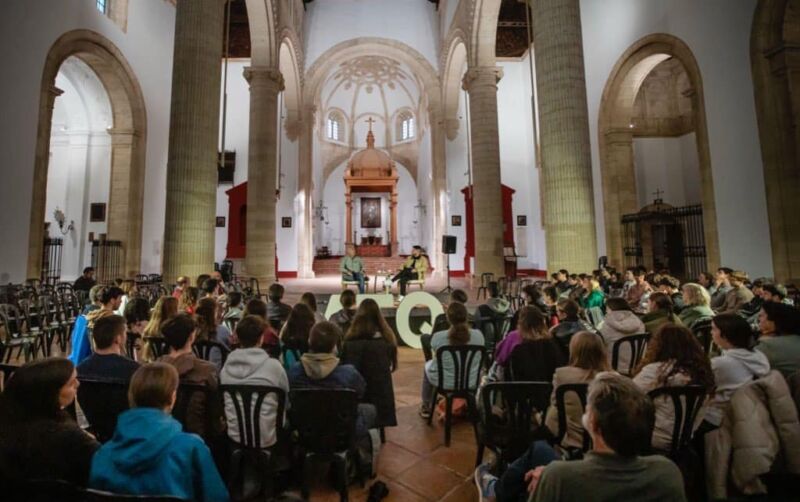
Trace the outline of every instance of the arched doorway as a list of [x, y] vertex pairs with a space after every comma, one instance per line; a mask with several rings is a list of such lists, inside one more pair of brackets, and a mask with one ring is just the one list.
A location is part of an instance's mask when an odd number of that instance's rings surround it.
[[63, 64], [70, 58], [76, 58], [96, 76], [108, 97], [111, 111], [110, 121], [106, 127], [110, 140], [110, 159], [106, 230], [108, 240], [120, 242], [119, 275], [130, 276], [139, 272], [141, 257], [141, 239], [146, 137], [146, 115], [142, 92], [130, 66], [115, 45], [101, 35], [88, 30], [74, 30], [63, 35], [52, 46], [45, 61], [41, 84], [39, 114], [29, 237], [28, 278], [42, 277], [42, 259], [44, 243], [51, 136], [55, 102], [63, 91], [56, 86], [56, 79]]
[[800, 280], [800, 220], [796, 216], [800, 210], [800, 129], [797, 125], [800, 102], [800, 81], [795, 77], [800, 65], [796, 57], [797, 48], [800, 43], [800, 0], [759, 0], [754, 17], [751, 41], [751, 58], [757, 117], [760, 135], [774, 272], [777, 280], [791, 282]]
[[[654, 34], [641, 39], [625, 52], [613, 69], [602, 95], [599, 123], [599, 140], [607, 248], [610, 263], [617, 266], [624, 264], [625, 233], [623, 226], [623, 216], [635, 214], [648, 203], [644, 197], [662, 198], [660, 193], [650, 194], [648, 188], [642, 188], [642, 173], [636, 166], [635, 139], [651, 137], [679, 137], [694, 134], [691, 151], [696, 167], [688, 176], [695, 178], [700, 189], [693, 197], [702, 210], [702, 241], [708, 269], [718, 267], [720, 259], [713, 184], [702, 78], [697, 63], [687, 45], [677, 38], [664, 34]], [[677, 113], [662, 117], [642, 111], [642, 91], [648, 79], [661, 78], [660, 72], [670, 74], [676, 79], [675, 90], [680, 89], [675, 105]], [[685, 191], [679, 196], [681, 204], [690, 205]], [[656, 192], [665, 188], [658, 187]]]

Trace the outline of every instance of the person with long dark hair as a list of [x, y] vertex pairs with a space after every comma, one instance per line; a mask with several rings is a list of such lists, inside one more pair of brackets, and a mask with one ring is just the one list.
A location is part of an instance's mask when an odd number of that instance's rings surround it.
[[297, 303], [291, 310], [285, 324], [283, 326], [279, 335], [282, 347], [289, 350], [283, 350], [283, 360], [284, 368], [287, 370], [291, 367], [299, 360], [296, 356], [301, 355], [308, 351], [308, 346], [309, 334], [315, 323], [314, 315], [311, 309], [304, 303]]
[[79, 384], [75, 367], [70, 360], [62, 358], [49, 358], [35, 361], [20, 367], [5, 384], [5, 390], [0, 396], [0, 479], [12, 485], [4, 484], [4, 490], [13, 490], [13, 485], [29, 479], [60, 480], [82, 486], [87, 482], [93, 453], [99, 448], [99, 442], [81, 429], [65, 409], [74, 402]]
[[[231, 331], [226, 325], [222, 323], [222, 310], [217, 300], [211, 297], [205, 297], [199, 301], [195, 310], [195, 315], [197, 323], [197, 341], [202, 341], [207, 340], [221, 343], [226, 349], [230, 350], [231, 344]], [[222, 354], [216, 349], [211, 351], [209, 360], [219, 368], [221, 368], [222, 360]]]
[[342, 364], [352, 364], [364, 378], [367, 385], [364, 401], [373, 404], [377, 411], [377, 427], [397, 426], [392, 373], [397, 367], [397, 343], [395, 335], [384, 318], [377, 303], [371, 299], [366, 299], [361, 302], [351, 326], [344, 338], [341, 355]]
[[[635, 372], [634, 381], [642, 391], [649, 392], [657, 388], [688, 385], [701, 385], [710, 395], [714, 388], [714, 376], [708, 359], [695, 335], [687, 328], [673, 324], [665, 324], [652, 335], [643, 358]], [[652, 441], [653, 448], [662, 451], [670, 451], [673, 428], [676, 420], [674, 406], [670, 397], [660, 396], [654, 400], [656, 418]], [[694, 427], [699, 426], [704, 413], [700, 413]]]
[[[434, 354], [441, 346], [453, 345], [457, 346], [466, 345], [477, 345], [482, 347], [486, 344], [483, 335], [479, 330], [470, 328], [468, 322], [468, 313], [466, 307], [462, 304], [453, 302], [448, 306], [447, 315], [450, 326], [449, 330], [435, 333], [431, 341], [431, 348]], [[438, 369], [436, 357], [425, 363], [422, 384], [422, 403], [420, 409], [420, 416], [427, 419], [432, 411], [430, 405], [434, 390], [434, 384], [438, 384]], [[443, 360], [444, 383], [452, 385], [455, 378], [455, 362], [446, 356]], [[476, 387], [480, 371], [480, 365], [474, 363], [474, 367], [470, 368], [470, 383], [474, 382]]]
[[662, 325], [669, 323], [681, 325], [683, 324], [674, 312], [674, 305], [669, 295], [659, 292], [654, 292], [649, 296], [648, 303], [648, 312], [643, 316], [642, 320], [648, 333], [653, 333], [659, 329]]

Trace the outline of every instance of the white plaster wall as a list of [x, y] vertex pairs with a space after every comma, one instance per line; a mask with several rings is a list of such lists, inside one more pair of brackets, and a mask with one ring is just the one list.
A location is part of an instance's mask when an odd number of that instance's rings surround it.
[[655, 33], [669, 33], [683, 40], [692, 50], [701, 70], [704, 87], [722, 264], [746, 270], [753, 276], [772, 276], [772, 265], [763, 176], [750, 65], [749, 48], [752, 21], [757, 0], [705, 0], [701, 2], [689, 0], [582, 0], [581, 4], [591, 138], [598, 233], [599, 253], [605, 255], [605, 242], [597, 128], [600, 102], [604, 87], [616, 62], [631, 45], [644, 36]]
[[677, 138], [635, 138], [633, 144], [636, 174], [637, 193], [640, 208], [653, 202], [656, 191], [661, 191], [664, 202], [676, 207], [701, 204], [700, 177], [698, 157], [694, 132]]
[[[536, 167], [536, 158], [532, 112], [532, 96], [530, 76], [530, 62], [527, 56], [520, 62], [500, 62], [504, 75], [498, 85], [498, 116], [502, 183], [516, 190], [512, 200], [512, 216], [517, 254], [521, 256], [518, 261], [518, 269], [529, 269], [546, 270], [546, 251], [544, 230], [541, 221], [539, 181], [539, 171]], [[527, 224], [524, 228], [517, 225], [517, 218], [520, 214], [527, 216]]]
[[322, 0], [308, 4], [305, 16], [306, 50], [306, 63], [307, 67], [314, 63], [321, 54], [331, 47], [343, 41], [361, 37], [378, 37], [398, 40], [409, 45], [421, 53], [434, 67], [438, 67], [438, 58], [439, 36], [438, 17], [434, 4], [425, 0]]
[[165, 199], [166, 169], [175, 7], [163, 0], [140, 0], [129, 2], [128, 30], [125, 34], [109, 19], [96, 11], [94, 1], [84, 0], [4, 0], [0, 17], [0, 44], [9, 49], [4, 52], [4, 66], [11, 77], [0, 79], [0, 150], [6, 155], [0, 173], [3, 180], [12, 180], [0, 184], [0, 231], [4, 244], [0, 249], [0, 283], [25, 280], [34, 159], [38, 121], [39, 94], [45, 57], [54, 41], [66, 32], [75, 29], [90, 29], [110, 39], [121, 51], [131, 66], [142, 88], [147, 114], [147, 141], [142, 266], [144, 272], [160, 271]]
[[[466, 213], [464, 199], [461, 190], [469, 184], [467, 173], [469, 166], [469, 143], [467, 127], [466, 104], [467, 99], [464, 91], [459, 91], [459, 108], [457, 116], [459, 121], [458, 134], [453, 140], [447, 140], [445, 145], [447, 178], [446, 201], [446, 226], [448, 234], [456, 237], [456, 253], [450, 256], [450, 271], [463, 271], [466, 246]], [[452, 216], [461, 216], [461, 226], [452, 226]]]

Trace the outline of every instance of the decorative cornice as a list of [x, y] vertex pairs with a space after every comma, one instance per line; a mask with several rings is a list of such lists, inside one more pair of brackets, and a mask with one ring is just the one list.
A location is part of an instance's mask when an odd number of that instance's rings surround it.
[[482, 67], [472, 67], [468, 69], [463, 78], [462, 83], [463, 89], [470, 91], [471, 89], [481, 85], [491, 85], [496, 86], [503, 77], [503, 69], [498, 66], [491, 67], [487, 66]]

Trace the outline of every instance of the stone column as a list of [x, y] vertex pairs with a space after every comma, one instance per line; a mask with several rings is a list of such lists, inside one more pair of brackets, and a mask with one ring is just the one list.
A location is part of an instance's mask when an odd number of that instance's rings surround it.
[[[298, 154], [299, 160], [298, 187], [302, 195], [303, 204], [301, 216], [298, 220], [297, 230], [298, 234], [298, 278], [313, 278], [314, 241], [313, 236], [313, 181], [312, 177], [313, 167], [313, 135], [316, 106], [311, 105], [303, 107], [298, 120], [287, 120], [287, 133], [291, 138], [294, 134], [298, 134], [300, 143]], [[288, 117], [292, 117], [291, 111]]]
[[602, 178], [603, 185], [607, 256], [611, 264], [621, 268], [624, 262], [621, 219], [623, 215], [637, 213], [639, 209], [635, 183], [635, 171], [633, 149], [633, 133], [628, 129], [610, 129], [601, 140], [605, 142], [605, 157], [603, 161], [610, 171], [607, 175]]
[[37, 148], [35, 155], [34, 175], [33, 184], [34, 189], [31, 204], [31, 211], [28, 258], [27, 267], [27, 278], [40, 278], [42, 273], [42, 262], [45, 233], [45, 220], [46, 192], [50, 153], [50, 139], [52, 124], [52, 118], [55, 100], [58, 96], [62, 95], [64, 91], [52, 85], [41, 92], [41, 98], [45, 103], [44, 108], [40, 108]]
[[472, 275], [479, 276], [483, 273], [494, 273], [496, 278], [504, 276], [502, 200], [497, 107], [497, 84], [502, 77], [502, 69], [498, 67], [472, 67], [464, 74], [463, 85], [469, 95], [472, 156], [472, 170], [475, 246], [475, 269]]
[[589, 272], [597, 266], [597, 249], [588, 115], [579, 0], [538, 0], [533, 3], [534, 40], [540, 124], [541, 167], [541, 185], [548, 265], [549, 272], [563, 268], [576, 272]]
[[250, 85], [250, 114], [247, 205], [247, 248], [245, 260], [245, 270], [247, 274], [258, 279], [262, 286], [267, 285], [276, 280], [277, 274], [275, 268], [276, 246], [277, 148], [279, 139], [278, 120], [278, 96], [284, 87], [283, 77], [277, 68], [261, 67], [247, 67], [244, 74]]
[[133, 168], [139, 139], [132, 129], [111, 128], [108, 132], [111, 139], [111, 177], [108, 207], [108, 239], [122, 242], [123, 255], [122, 268], [125, 277], [131, 277], [139, 273], [141, 250], [141, 214], [142, 208], [140, 202], [143, 189], [143, 181], [132, 177], [138, 170]]
[[352, 223], [352, 195], [349, 186], [346, 190], [345, 198], [346, 220], [346, 234], [345, 245], [355, 244], [353, 236]]
[[170, 121], [169, 148], [167, 168], [167, 193], [164, 242], [163, 273], [165, 281], [170, 282], [182, 275], [193, 277], [213, 271], [214, 255], [220, 95], [221, 64], [224, 20], [222, 0], [177, 1]]
[[445, 203], [446, 179], [446, 140], [445, 125], [438, 106], [431, 106], [428, 111], [429, 117], [432, 151], [432, 165], [433, 181], [432, 185], [433, 207], [432, 227], [433, 251], [431, 255], [435, 261], [430, 265], [435, 266], [435, 276], [440, 277], [446, 277], [447, 257], [442, 253], [441, 236], [447, 232]]
[[390, 239], [391, 255], [395, 257], [399, 256], [398, 220], [397, 216], [398, 206], [398, 195], [396, 183], [392, 190], [390, 198]]

